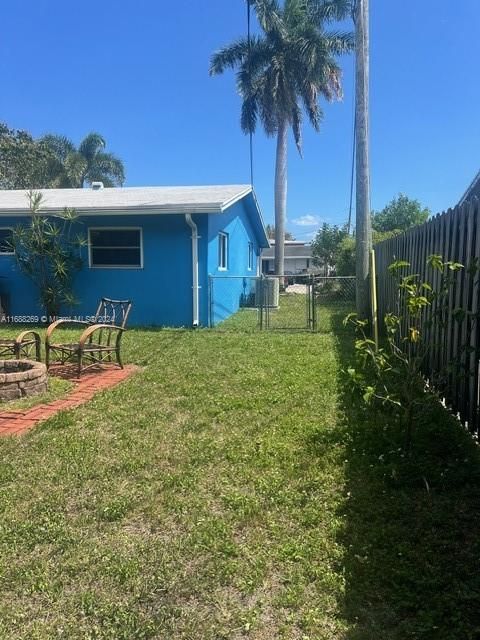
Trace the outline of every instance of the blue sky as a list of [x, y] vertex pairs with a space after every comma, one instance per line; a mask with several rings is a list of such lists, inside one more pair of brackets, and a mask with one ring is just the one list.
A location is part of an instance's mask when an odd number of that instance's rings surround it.
[[[233, 73], [216, 79], [208, 77], [209, 54], [245, 31], [245, 0], [174, 1], [84, 0], [81, 5], [63, 0], [5, 0], [2, 9], [2, 36], [0, 40], [1, 90], [1, 120], [39, 135], [48, 132], [63, 133], [76, 141], [93, 129], [105, 135], [109, 148], [125, 161], [128, 185], [236, 183], [249, 181], [248, 142], [239, 129], [239, 104]], [[400, 191], [416, 198], [436, 212], [455, 204], [480, 167], [479, 0], [395, 0], [371, 0], [371, 94], [372, 206], [378, 210]], [[353, 59], [343, 59], [345, 96], [343, 102], [327, 106], [320, 135], [305, 127], [303, 161], [291, 144], [289, 160], [288, 226], [298, 238], [308, 238], [321, 221], [344, 223], [348, 208], [352, 139]], [[259, 132], [255, 138], [255, 185], [266, 220], [273, 220], [274, 142]]]

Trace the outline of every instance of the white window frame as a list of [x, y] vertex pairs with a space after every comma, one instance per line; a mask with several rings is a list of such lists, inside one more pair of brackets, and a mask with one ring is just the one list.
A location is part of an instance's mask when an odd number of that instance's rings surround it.
[[252, 271], [254, 267], [254, 245], [252, 241], [248, 241], [248, 259], [247, 270]]
[[[1, 251], [0, 249], [0, 256], [10, 256], [15, 255], [15, 251]], [[13, 227], [0, 227], [0, 231], [12, 231], [13, 233]]]
[[[143, 269], [144, 265], [143, 238], [143, 228], [134, 226], [97, 226], [88, 228], [88, 249], [89, 269], [123, 269], [134, 270]], [[92, 254], [91, 231], [112, 231], [110, 230], [118, 231], [122, 231], [126, 230], [131, 231], [139, 231], [140, 245], [140, 265], [93, 265]], [[116, 247], [120, 249], [121, 247]]]
[[[227, 271], [229, 264], [229, 237], [228, 233], [224, 232], [218, 232], [218, 271]], [[222, 242], [224, 242], [223, 251], [222, 248]]]

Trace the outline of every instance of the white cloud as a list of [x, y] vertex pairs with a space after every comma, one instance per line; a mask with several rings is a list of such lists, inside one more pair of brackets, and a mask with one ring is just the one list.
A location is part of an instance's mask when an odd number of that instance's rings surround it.
[[320, 220], [321, 219], [316, 216], [312, 215], [304, 215], [300, 217], [292, 220], [292, 223], [298, 226], [317, 226], [320, 224]]

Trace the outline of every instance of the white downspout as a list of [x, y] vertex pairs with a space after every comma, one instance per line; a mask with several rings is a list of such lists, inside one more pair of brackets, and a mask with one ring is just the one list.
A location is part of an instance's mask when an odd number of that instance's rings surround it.
[[199, 289], [198, 266], [198, 239], [199, 239], [197, 226], [193, 221], [191, 214], [185, 214], [186, 221], [192, 231], [192, 283], [193, 305], [193, 316], [192, 323], [193, 327], [199, 327]]

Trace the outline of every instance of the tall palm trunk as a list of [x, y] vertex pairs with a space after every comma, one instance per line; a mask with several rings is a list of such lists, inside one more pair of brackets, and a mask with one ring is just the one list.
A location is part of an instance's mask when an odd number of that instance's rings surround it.
[[370, 317], [369, 288], [371, 237], [370, 186], [369, 159], [369, 14], [369, 5], [368, 0], [357, 0], [355, 17], [356, 29], [356, 193], [356, 299], [357, 313], [364, 318]]
[[282, 122], [279, 127], [277, 137], [276, 163], [275, 180], [275, 274], [283, 277], [284, 271], [284, 252], [285, 230], [287, 195], [287, 154], [288, 132], [288, 123]]

